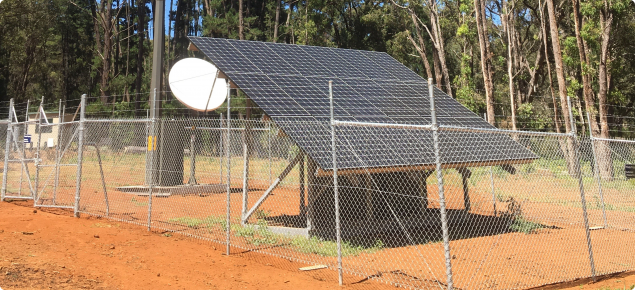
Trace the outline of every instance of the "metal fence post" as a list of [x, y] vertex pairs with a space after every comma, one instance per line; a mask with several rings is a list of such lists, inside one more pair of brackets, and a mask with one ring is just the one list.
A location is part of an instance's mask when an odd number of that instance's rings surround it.
[[218, 148], [219, 158], [219, 166], [220, 170], [219, 179], [219, 184], [222, 184], [223, 180], [223, 161], [224, 141], [224, 134], [222, 130], [224, 123], [223, 113], [220, 113], [219, 126], [219, 144]]
[[[24, 142], [21, 142], [22, 146], [22, 159], [23, 159], [21, 163], [22, 167], [20, 177], [20, 184], [18, 192], [18, 196], [22, 196], [22, 186], [24, 175], [24, 171], [25, 171], [29, 170], [25, 163], [24, 159], [26, 159], [26, 155], [25, 150], [26, 150], [26, 146]], [[30, 104], [30, 100], [27, 100], [26, 111], [25, 115], [24, 128], [23, 136], [29, 135], [28, 134], [28, 115]], [[28, 176], [29, 180], [28, 180], [30, 183], [30, 176]]]
[[603, 224], [604, 228], [608, 228], [607, 218], [605, 208], [605, 203], [603, 195], [602, 184], [602, 179], [599, 171], [596, 151], [595, 146], [595, 138], [594, 138], [591, 126], [590, 127], [591, 122], [589, 113], [587, 111], [587, 118], [589, 126], [589, 139], [591, 144], [594, 166], [593, 165], [594, 170], [594, 174], [597, 180], [599, 193], [602, 205], [603, 220]]
[[334, 112], [333, 96], [332, 81], [329, 81], [329, 95], [330, 103], [331, 135], [332, 162], [333, 166], [334, 201], [335, 211], [336, 233], [337, 251], [338, 277], [339, 285], [342, 286], [343, 284], [342, 251], [341, 246], [341, 234], [340, 215], [339, 200], [338, 181], [337, 160], [336, 143], [336, 139]]
[[447, 282], [447, 286], [448, 290], [453, 290], [453, 281], [451, 261], [450, 245], [449, 230], [446, 209], [446, 203], [444, 194], [443, 177], [441, 162], [439, 141], [438, 130], [438, 126], [436, 118], [436, 112], [434, 98], [434, 88], [432, 82], [432, 78], [428, 78], [428, 82], [430, 105], [432, 124], [432, 130], [434, 146], [438, 188], [443, 239], [446, 270]]
[[571, 125], [571, 137], [573, 141], [574, 147], [575, 171], [578, 181], [580, 193], [581, 202], [583, 213], [583, 217], [586, 235], [586, 239], [589, 255], [589, 259], [591, 268], [591, 272], [594, 283], [596, 281], [596, 277], [594, 260], [588, 219], [586, 203], [583, 179], [580, 162], [579, 150], [579, 146], [577, 138], [576, 128], [575, 124], [575, 120], [572, 113], [570, 97], [568, 95], [567, 100], [569, 110], [569, 114]]
[[7, 127], [7, 132], [4, 156], [3, 173], [2, 186], [0, 194], [0, 201], [4, 201], [6, 194], [8, 174], [8, 166], [10, 155], [11, 142], [12, 132], [12, 127], [13, 115], [12, 117], [13, 109], [13, 98], [10, 98], [9, 111]]
[[78, 152], [77, 163], [76, 186], [75, 198], [74, 211], [74, 216], [79, 218], [79, 212], [80, 194], [81, 188], [82, 168], [83, 152], [84, 132], [84, 128], [86, 101], [86, 93], [81, 96], [80, 112], [80, 116], [78, 132]]
[[[156, 179], [154, 178], [155, 174], [155, 163], [156, 165], [155, 155], [157, 147], [156, 125], [156, 115], [154, 110], [151, 111], [150, 131], [150, 135], [148, 141], [148, 145], [147, 152], [149, 152], [150, 158], [150, 165], [145, 167], [149, 168], [150, 174], [153, 178], [149, 179], [148, 211], [147, 218], [147, 230], [151, 232], [152, 208], [152, 197]], [[156, 104], [157, 91], [154, 87], [152, 103]]]
[[231, 133], [231, 85], [228, 79], [227, 81], [227, 137], [225, 141], [225, 146], [227, 162], [227, 183], [226, 187], [227, 191], [226, 202], [226, 255], [230, 255], [230, 244], [231, 222], [231, 151], [230, 145]]
[[37, 123], [38, 137], [36, 148], [36, 153], [34, 163], [35, 168], [34, 189], [33, 199], [34, 201], [34, 206], [36, 206], [38, 201], [39, 178], [40, 156], [40, 151], [42, 132], [42, 123], [41, 121], [42, 117], [41, 112], [43, 111], [43, 107], [44, 97], [42, 97], [40, 105], [38, 109], [37, 117], [38, 117]]
[[62, 108], [62, 101], [60, 98], [59, 102], [58, 115], [58, 127], [56, 147], [55, 152], [56, 150], [55, 161], [55, 177], [54, 182], [53, 197], [52, 202], [54, 206], [56, 203], [56, 198], [57, 192], [59, 185], [60, 167], [61, 149], [61, 142], [63, 134], [63, 128], [62, 124], [64, 121], [65, 106]]

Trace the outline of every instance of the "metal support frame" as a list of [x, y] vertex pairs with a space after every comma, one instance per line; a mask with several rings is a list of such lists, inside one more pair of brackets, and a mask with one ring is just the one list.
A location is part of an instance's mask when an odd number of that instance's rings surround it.
[[307, 233], [311, 234], [313, 229], [315, 201], [317, 194], [318, 190], [316, 184], [317, 180], [316, 175], [316, 171], [318, 167], [315, 161], [309, 156], [307, 159], [307, 181], [308, 185], [307, 190], [307, 201], [306, 224]]
[[602, 187], [602, 179], [600, 175], [597, 158], [597, 152], [595, 146], [595, 138], [594, 138], [591, 126], [590, 114], [588, 112], [586, 113], [589, 126], [589, 137], [592, 149], [594, 174], [596, 178], [598, 185], [598, 189], [601, 201], [602, 206], [603, 222], [603, 227], [608, 228], [607, 216], [606, 215], [605, 204]]
[[580, 163], [579, 145], [578, 142], [577, 137], [575, 120], [572, 113], [570, 97], [568, 95], [567, 100], [569, 110], [569, 114], [571, 126], [570, 138], [572, 139], [574, 146], [574, 151], [575, 173], [578, 180], [583, 216], [587, 244], [592, 278], [595, 283], [596, 279], [596, 274], [592, 244], [590, 233], [584, 188], [583, 179]]
[[[250, 117], [251, 119], [251, 103], [249, 99], [247, 99], [245, 127], [242, 138], [243, 156], [243, 172], [242, 195], [242, 216], [244, 217], [248, 208], [249, 182], [249, 161], [251, 146], [251, 139], [252, 135]], [[243, 218], [242, 221], [243, 223], [247, 220]]]
[[2, 186], [0, 194], [0, 201], [4, 201], [6, 195], [8, 175], [8, 161], [10, 157], [11, 146], [12, 132], [12, 127], [13, 115], [12, 117], [13, 109], [13, 103], [14, 101], [12, 97], [10, 100], [8, 120], [6, 133], [7, 133], [5, 146], [3, 170]]
[[228, 79], [226, 84], [227, 88], [227, 134], [225, 147], [227, 162], [227, 182], [226, 186], [227, 191], [226, 202], [226, 255], [230, 255], [230, 243], [231, 225], [231, 152], [230, 148], [231, 130], [231, 85]]
[[464, 206], [466, 212], [469, 212], [471, 208], [471, 203], [469, 193], [469, 179], [471, 176], [472, 172], [467, 168], [457, 168], [457, 171], [461, 174], [462, 178], [462, 184], [463, 188]]
[[335, 217], [336, 234], [337, 252], [338, 257], [337, 258], [338, 278], [339, 284], [341, 287], [343, 284], [343, 273], [342, 260], [341, 237], [340, 212], [339, 203], [338, 177], [337, 172], [337, 162], [336, 139], [336, 134], [335, 127], [333, 94], [332, 81], [329, 81], [329, 90], [330, 110], [331, 132], [331, 146], [332, 154], [334, 195]]
[[497, 217], [496, 197], [495, 190], [494, 181], [493, 170], [493, 166], [489, 166], [490, 172], [490, 181], [492, 196], [494, 215], [494, 217]]
[[261, 196], [251, 208], [244, 215], [243, 213], [241, 221], [244, 225], [250, 217], [262, 204], [266, 199], [280, 183], [291, 171], [300, 161], [304, 156], [303, 152], [299, 152], [293, 160], [283, 171], [279, 176], [269, 187]]
[[76, 183], [76, 187], [74, 209], [74, 216], [79, 217], [80, 194], [81, 190], [82, 166], [83, 156], [84, 128], [86, 101], [86, 94], [81, 95], [81, 104], [79, 125], [78, 132], [78, 149]]
[[299, 170], [299, 190], [300, 188], [299, 197], [299, 215], [303, 217], [306, 213], [306, 205], [305, 188], [306, 190], [305, 181], [305, 158], [304, 153], [299, 162], [298, 166]]
[[104, 198], [106, 207], [106, 216], [109, 216], [109, 201], [105, 179], [100, 151], [98, 144], [94, 143], [87, 143], [86, 146], [92, 146], [95, 148], [97, 156], [100, 173], [101, 181], [104, 194]]
[[439, 130], [436, 117], [436, 112], [434, 96], [434, 88], [431, 77], [428, 80], [429, 95], [432, 125], [433, 140], [434, 146], [436, 167], [439, 198], [441, 219], [443, 240], [447, 282], [447, 286], [448, 290], [453, 290], [453, 282], [450, 247], [449, 228], [446, 207], [441, 159], [438, 130]]
[[193, 126], [191, 131], [190, 146], [190, 176], [188, 182], [189, 185], [198, 185], [195, 174], [196, 168], [196, 152], [195, 148], [196, 134], [195, 127]]
[[427, 186], [427, 178], [435, 172], [431, 170], [424, 170], [418, 174], [419, 184], [420, 188], [421, 204], [421, 208], [422, 212], [426, 211], [429, 205], [429, 202]]

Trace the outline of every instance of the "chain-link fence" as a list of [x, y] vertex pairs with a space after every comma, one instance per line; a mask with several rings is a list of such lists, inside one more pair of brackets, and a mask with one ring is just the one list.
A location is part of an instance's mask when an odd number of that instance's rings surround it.
[[49, 123], [38, 116], [19, 121], [13, 108], [7, 121], [0, 123], [3, 172], [2, 199], [33, 199], [36, 207], [70, 208], [77, 214], [88, 214], [141, 225], [167, 234], [187, 235], [227, 246], [228, 254], [258, 253], [262, 262], [283, 265], [286, 260], [302, 263], [334, 283], [338, 276], [344, 284], [367, 280], [408, 288], [510, 289], [531, 287], [635, 269], [635, 257], [631, 254], [635, 241], [635, 172], [635, 141], [583, 136], [573, 133], [546, 133], [436, 124], [434, 109], [429, 124], [377, 123], [340, 120], [306, 121], [261, 118], [257, 120], [236, 119], [234, 115], [206, 118], [152, 119], [87, 119], [82, 105], [75, 114], [61, 113]]

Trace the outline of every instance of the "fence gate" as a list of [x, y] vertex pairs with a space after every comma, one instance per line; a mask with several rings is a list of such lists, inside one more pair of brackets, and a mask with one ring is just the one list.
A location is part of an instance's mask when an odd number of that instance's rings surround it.
[[63, 118], [60, 118], [58, 122], [54, 124], [39, 124], [38, 137], [39, 148], [38, 152], [39, 160], [36, 175], [36, 185], [38, 189], [35, 202], [36, 207], [74, 208], [77, 178], [78, 150], [78, 130], [79, 126], [78, 122], [63, 122]]
[[11, 103], [9, 118], [6, 129], [6, 140], [4, 148], [4, 155], [3, 174], [1, 199], [33, 199], [35, 192], [34, 176], [35, 170], [35, 151], [32, 141], [32, 136], [29, 132], [30, 121], [26, 120], [22, 122], [18, 122], [13, 105]]

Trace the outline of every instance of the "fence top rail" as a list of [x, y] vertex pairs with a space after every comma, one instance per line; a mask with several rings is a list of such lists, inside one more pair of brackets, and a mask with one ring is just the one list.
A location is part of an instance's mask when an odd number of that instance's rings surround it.
[[620, 139], [606, 138], [595, 137], [591, 137], [591, 140], [604, 141], [615, 142], [626, 143], [630, 143], [635, 144], [635, 140]]
[[150, 119], [86, 119], [85, 122], [90, 123], [149, 123], [153, 121]]
[[[442, 125], [438, 125], [439, 130], [448, 131], [483, 133], [503, 134], [507, 135], [512, 134], [526, 135], [543, 136], [554, 136], [571, 137], [572, 135], [568, 133], [541, 132], [531, 131], [525, 131], [509, 130], [494, 128], [478, 128]], [[353, 121], [343, 121], [333, 120], [333, 126], [347, 126], [368, 127], [389, 128], [423, 130], [432, 130], [432, 125], [420, 125], [406, 124], [384, 123], [359, 122]]]
[[334, 126], [346, 126], [369, 127], [389, 128], [404, 129], [427, 130], [432, 130], [432, 125], [417, 125], [405, 124], [383, 123], [357, 122], [353, 121], [340, 121], [334, 120], [333, 123]]
[[503, 134], [507, 135], [512, 134], [522, 135], [545, 136], [549, 136], [570, 137], [573, 135], [569, 133], [542, 132], [532, 131], [525, 131], [511, 130], [495, 128], [479, 128], [465, 127], [444, 125], [440, 125], [439, 128], [441, 130], [448, 131], [465, 132], [484, 133]]

